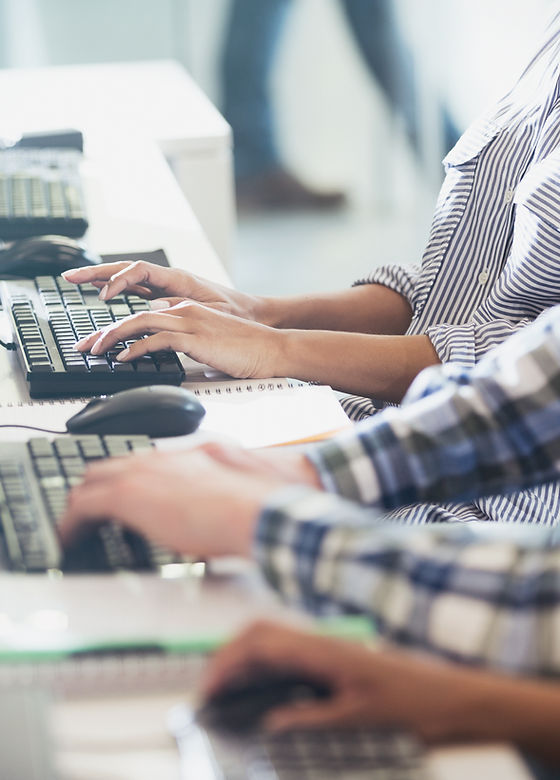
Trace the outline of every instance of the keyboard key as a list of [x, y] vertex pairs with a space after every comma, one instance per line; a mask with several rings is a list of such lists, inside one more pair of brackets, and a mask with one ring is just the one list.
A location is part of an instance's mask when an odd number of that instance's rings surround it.
[[60, 463], [62, 471], [67, 478], [70, 479], [74, 477], [82, 477], [86, 467], [86, 465], [80, 456], [76, 457], [65, 457], [61, 458]]
[[0, 522], [2, 529], [5, 546], [13, 569], [21, 571], [25, 568], [21, 549], [17, 533], [14, 525], [12, 513], [6, 505], [0, 507]]
[[85, 439], [81, 441], [80, 446], [83, 457], [87, 460], [95, 459], [104, 457], [106, 453], [101, 441], [97, 436], [90, 439]]
[[111, 368], [108, 363], [105, 357], [101, 356], [86, 356], [86, 362], [90, 371], [98, 373], [102, 373], [107, 374], [111, 372]]
[[[80, 455], [79, 447], [77, 441], [73, 438], [69, 437], [67, 438], [63, 438], [55, 439], [53, 445], [57, 455], [60, 457], [76, 457]], [[38, 441], [44, 441], [43, 439]]]
[[113, 361], [111, 365], [112, 371], [119, 374], [128, 373], [132, 373], [135, 369], [133, 363], [129, 362], [128, 363], [124, 362]]
[[[28, 443], [31, 454], [35, 457], [55, 455], [53, 445], [48, 439], [41, 437], [30, 438]], [[61, 439], [60, 441], [66, 441]]]
[[61, 473], [59, 461], [54, 455], [49, 457], [36, 457], [34, 461], [34, 468], [39, 476], [55, 476]]
[[44, 361], [39, 362], [35, 362], [30, 365], [30, 370], [35, 374], [39, 374], [49, 373], [53, 371], [53, 367], [51, 363]]
[[146, 355], [136, 359], [133, 363], [135, 367], [138, 372], [144, 372], [157, 373], [158, 369], [154, 361], [150, 356]]

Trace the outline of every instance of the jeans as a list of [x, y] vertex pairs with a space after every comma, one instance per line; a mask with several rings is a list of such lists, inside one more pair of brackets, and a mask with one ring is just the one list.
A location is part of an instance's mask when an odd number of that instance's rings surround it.
[[[293, 0], [232, 0], [230, 16], [227, 27], [221, 64], [223, 92], [222, 111], [234, 130], [235, 170], [237, 179], [280, 167], [269, 88], [269, 81], [284, 22]], [[394, 3], [390, 0], [340, 0], [358, 47], [370, 71], [384, 92], [392, 108], [402, 117], [408, 136], [414, 147], [418, 148], [415, 86], [411, 56], [402, 42], [395, 16]]]

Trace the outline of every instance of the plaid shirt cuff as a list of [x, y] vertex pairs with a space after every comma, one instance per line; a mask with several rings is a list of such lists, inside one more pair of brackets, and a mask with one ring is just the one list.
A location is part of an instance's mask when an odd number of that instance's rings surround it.
[[[356, 426], [351, 430], [343, 433], [321, 444], [307, 449], [306, 455], [315, 467], [325, 491], [339, 495], [349, 500], [372, 506], [381, 505], [381, 490], [375, 463], [360, 437], [356, 435], [361, 426]], [[371, 425], [373, 421], [369, 420], [363, 424]]]
[[322, 612], [325, 604], [331, 604], [332, 592], [324, 577], [330, 578], [330, 560], [340, 555], [348, 533], [352, 535], [361, 528], [368, 529], [375, 524], [376, 514], [369, 511], [365, 520], [363, 509], [352, 503], [304, 486], [294, 486], [279, 491], [270, 498], [259, 519], [254, 538], [253, 554], [269, 584], [287, 599], [315, 613]]

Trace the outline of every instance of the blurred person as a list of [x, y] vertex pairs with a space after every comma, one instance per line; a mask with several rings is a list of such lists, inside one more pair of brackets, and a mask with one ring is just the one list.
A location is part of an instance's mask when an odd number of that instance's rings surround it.
[[560, 305], [465, 371], [450, 365], [424, 372], [414, 383], [403, 406], [386, 410], [326, 442], [302, 450], [250, 451], [213, 444], [183, 452], [158, 452], [100, 462], [87, 470], [82, 484], [71, 491], [59, 529], [64, 545], [86, 524], [108, 518], [137, 530], [164, 546], [195, 556], [239, 555], [257, 562], [265, 579], [288, 601], [316, 614], [361, 613], [372, 617], [382, 634], [402, 644], [428, 649], [450, 658], [527, 674], [560, 675], [560, 527], [523, 526], [512, 511], [509, 523], [441, 523], [420, 527], [387, 521], [386, 511], [407, 502], [470, 501], [476, 496], [495, 495], [530, 501], [529, 487], [539, 483], [553, 493], [560, 477]]
[[[345, 201], [341, 192], [322, 192], [309, 188], [284, 167], [278, 147], [270, 86], [271, 75], [287, 15], [293, 7], [293, 0], [233, 0], [227, 25], [220, 70], [223, 89], [223, 114], [233, 128], [235, 175], [239, 208], [331, 208], [339, 206]], [[391, 106], [402, 118], [410, 141], [417, 149], [418, 137], [413, 70], [409, 55], [402, 42], [392, 0], [342, 0], [341, 5], [359, 49], [372, 75], [385, 94]]]
[[560, 770], [560, 749], [557, 737], [557, 725], [560, 718], [560, 687], [557, 681], [515, 676], [448, 663], [383, 644], [370, 645], [322, 636], [284, 625], [261, 621], [249, 627], [212, 657], [204, 675], [201, 691], [205, 699], [210, 699], [228, 686], [267, 672], [294, 673], [325, 686], [331, 691], [327, 698], [294, 703], [269, 710], [263, 718], [262, 728], [274, 732], [295, 729], [358, 728], [403, 728], [419, 737], [424, 744], [479, 742], [512, 743], [529, 758], [540, 779], [557, 778]]
[[[94, 282], [106, 301], [128, 289], [152, 300], [153, 311], [131, 316], [78, 342], [77, 349], [99, 354], [136, 335], [151, 334], [120, 353], [118, 360], [132, 360], [148, 352], [170, 347], [236, 377], [289, 376], [330, 385], [347, 393], [360, 393], [342, 401], [351, 419], [363, 419], [388, 402], [399, 403], [413, 380], [427, 366], [457, 362], [472, 367], [494, 346], [526, 326], [549, 307], [560, 302], [560, 233], [558, 229], [560, 214], [560, 13], [555, 14], [542, 46], [511, 91], [468, 129], [445, 160], [447, 174], [439, 196], [428, 243], [420, 266], [383, 266], [343, 292], [280, 298], [247, 295], [175, 269], [165, 269], [145, 263], [103, 265], [66, 272], [64, 277], [73, 282]], [[485, 520], [508, 520], [555, 525], [560, 513], [560, 486], [556, 483], [513, 494], [491, 496], [463, 503], [418, 504], [402, 501], [392, 516], [408, 522]]]

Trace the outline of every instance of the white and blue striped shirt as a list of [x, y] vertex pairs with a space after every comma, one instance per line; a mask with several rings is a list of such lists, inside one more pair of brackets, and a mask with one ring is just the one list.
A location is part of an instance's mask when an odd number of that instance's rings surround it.
[[[379, 283], [394, 289], [408, 299], [414, 312], [407, 334], [427, 334], [442, 362], [454, 361], [471, 367], [488, 351], [537, 317], [545, 309], [560, 302], [560, 13], [554, 15], [544, 44], [511, 90], [496, 106], [471, 125], [444, 160], [446, 175], [436, 206], [427, 247], [420, 267], [382, 267], [361, 283]], [[495, 497], [467, 504], [413, 505], [396, 511], [391, 515], [412, 522], [466, 520], [502, 520], [555, 524], [560, 512], [560, 487], [545, 486], [505, 497]], [[345, 410], [356, 420], [372, 414], [377, 406], [368, 399], [346, 399]]]

